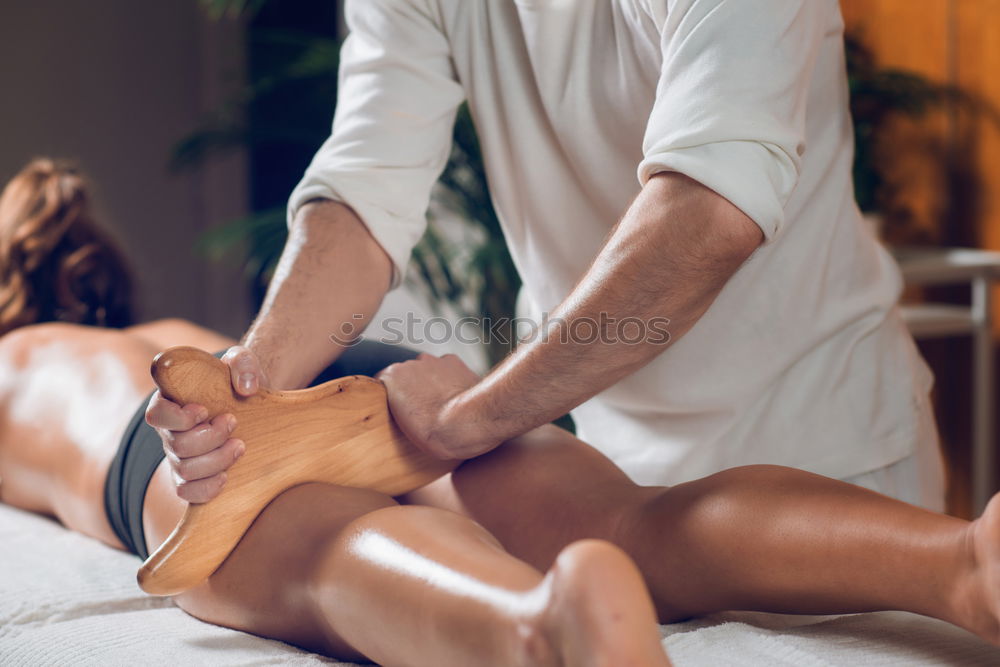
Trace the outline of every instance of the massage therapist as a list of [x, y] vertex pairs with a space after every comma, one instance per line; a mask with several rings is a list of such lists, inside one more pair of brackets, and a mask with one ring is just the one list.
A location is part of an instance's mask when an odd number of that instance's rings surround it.
[[[423, 233], [430, 191], [448, 157], [455, 110], [466, 99], [479, 133], [492, 194], [533, 317], [548, 325], [479, 382], [469, 387], [458, 360], [430, 358], [394, 365], [383, 375], [396, 421], [419, 446], [440, 457], [471, 458], [571, 410], [580, 436], [610, 457], [638, 483], [671, 485], [745, 463], [782, 464], [836, 477], [930, 508], [943, 508], [942, 468], [928, 395], [932, 380], [895, 308], [902, 283], [897, 267], [862, 222], [851, 188], [852, 137], [838, 0], [504, 0], [363, 0], [345, 3], [350, 35], [343, 46], [334, 128], [289, 199], [289, 239], [260, 313], [241, 343], [226, 354], [236, 389], [247, 395], [262, 387], [301, 388], [344, 349], [333, 340], [368, 323], [388, 290], [400, 284], [411, 250]], [[234, 456], [223, 418], [195, 425], [195, 406], [180, 407], [156, 395], [147, 416], [171, 453], [197, 459], [177, 493], [193, 503], [216, 496]]]

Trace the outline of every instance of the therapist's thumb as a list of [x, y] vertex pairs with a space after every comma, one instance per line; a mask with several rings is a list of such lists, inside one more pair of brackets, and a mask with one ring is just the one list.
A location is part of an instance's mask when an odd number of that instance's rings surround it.
[[254, 353], [245, 347], [236, 345], [228, 349], [222, 358], [223, 362], [227, 364], [230, 370], [232, 385], [235, 391], [242, 396], [250, 396], [256, 394], [264, 383], [263, 376], [259, 361]]

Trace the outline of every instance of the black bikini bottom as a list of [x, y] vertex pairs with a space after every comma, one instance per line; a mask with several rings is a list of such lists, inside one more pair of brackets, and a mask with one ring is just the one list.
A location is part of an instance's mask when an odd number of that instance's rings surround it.
[[[152, 394], [139, 406], [125, 431], [117, 452], [110, 466], [104, 490], [105, 510], [113, 530], [128, 550], [145, 560], [149, 556], [142, 521], [142, 512], [145, 492], [155, 471], [165, 456], [160, 438], [157, 432], [145, 422], [144, 414]], [[339, 358], [313, 381], [310, 386], [348, 375], [374, 375], [388, 365], [414, 358], [419, 354], [408, 348], [363, 340], [343, 352]]]

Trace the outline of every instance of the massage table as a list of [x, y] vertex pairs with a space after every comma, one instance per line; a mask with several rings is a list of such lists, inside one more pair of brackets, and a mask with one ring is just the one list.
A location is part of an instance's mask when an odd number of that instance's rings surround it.
[[[204, 623], [185, 614], [167, 598], [148, 596], [135, 583], [139, 559], [64, 528], [55, 521], [0, 504], [0, 664], [5, 667], [88, 666], [155, 666], [299, 665], [348, 665], [303, 651], [283, 643]], [[898, 611], [829, 617], [730, 613], [663, 627], [664, 645], [677, 667], [943, 666], [1000, 666], [1000, 652], [966, 632], [941, 622]]]

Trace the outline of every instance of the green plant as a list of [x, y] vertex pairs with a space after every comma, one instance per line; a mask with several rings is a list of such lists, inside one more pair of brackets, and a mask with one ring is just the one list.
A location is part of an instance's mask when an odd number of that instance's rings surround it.
[[[427, 294], [432, 304], [449, 303], [457, 312], [495, 322], [512, 317], [520, 279], [509, 254], [488, 190], [477, 136], [469, 110], [464, 104], [457, 114], [450, 158], [435, 191], [436, 206], [428, 213], [428, 231], [414, 251], [409, 274], [410, 283]], [[292, 87], [301, 92], [294, 97], [298, 111], [309, 104], [314, 115], [332, 113], [331, 95], [316, 95], [303, 100], [302, 89], [331, 89], [337, 78], [339, 43], [335, 38], [271, 30], [256, 30], [250, 36], [252, 44], [280, 55], [268, 59], [268, 64], [198, 128], [176, 144], [170, 163], [175, 170], [196, 167], [213, 154], [266, 142], [309, 145], [313, 150], [325, 140], [329, 124], [311, 129], [301, 125], [273, 124], [266, 119], [249, 122], [251, 107], [264, 101], [285, 99]], [[226, 222], [208, 232], [199, 240], [198, 249], [216, 259], [239, 254], [256, 300], [261, 298], [286, 239], [284, 206], [262, 208], [245, 218]], [[269, 0], [202, 0], [210, 16], [249, 16], [261, 10]], [[472, 228], [473, 247], [459, 249], [442, 230], [440, 214], [456, 216]], [[487, 338], [487, 357], [495, 364], [510, 351], [510, 346], [495, 337]]]
[[[447, 302], [466, 315], [478, 317], [494, 323], [513, 318], [516, 298], [521, 282], [508, 250], [496, 211], [493, 207], [484, 171], [480, 146], [471, 116], [466, 105], [462, 105], [456, 117], [450, 159], [440, 179], [437, 197], [439, 204], [478, 230], [480, 239], [468, 253], [458, 253], [447, 236], [439, 232], [437, 216], [431, 209], [427, 234], [414, 250], [412, 262], [415, 270], [410, 273], [418, 276], [417, 286], [426, 290], [434, 301]], [[497, 363], [510, 352], [512, 346], [495, 337], [487, 337], [487, 354], [491, 363]], [[504, 332], [506, 340], [512, 341], [512, 332], [509, 328]]]
[[252, 14], [259, 10], [268, 0], [202, 0], [202, 5], [210, 17], [217, 19], [227, 16], [232, 17], [238, 17], [248, 14]]
[[[473, 120], [464, 104], [457, 116], [450, 159], [436, 191], [436, 204], [429, 214], [428, 231], [414, 251], [409, 276], [410, 282], [428, 295], [432, 304], [449, 304], [460, 314], [499, 320], [512, 317], [520, 279], [509, 254], [490, 197]], [[334, 98], [340, 44], [334, 37], [277, 30], [253, 30], [250, 44], [271, 54], [255, 76], [206, 121], [176, 145], [172, 159], [174, 169], [194, 167], [213, 154], [236, 147], [254, 146], [264, 143], [305, 147], [308, 154], [325, 140], [329, 122], [315, 124], [276, 122], [266, 117], [250, 120], [252, 107], [263, 102], [295, 99], [295, 113], [328, 119]], [[896, 116], [918, 117], [952, 99], [972, 104], [958, 89], [932, 83], [921, 76], [899, 70], [880, 68], [857, 35], [847, 35], [846, 46], [856, 147], [854, 174], [856, 195], [863, 211], [875, 211], [885, 204], [885, 175], [878, 153], [878, 140], [887, 124]], [[246, 218], [226, 222], [202, 236], [198, 248], [213, 257], [239, 256], [257, 301], [261, 298], [286, 239], [284, 206], [263, 206]], [[207, 11], [214, 17], [252, 16], [273, 0], [202, 0]], [[473, 232], [472, 247], [459, 247], [442, 231], [440, 209], [456, 214]], [[508, 353], [510, 347], [493, 338], [486, 351], [491, 362], [496, 363]], [[292, 176], [301, 173], [302, 164]]]
[[879, 158], [879, 140], [889, 122], [896, 117], [920, 118], [945, 101], [948, 90], [917, 74], [901, 70], [879, 67], [871, 50], [864, 44], [860, 35], [848, 34], [845, 38], [845, 45], [855, 142], [855, 157], [853, 172], [856, 199], [863, 212], [878, 212], [880, 208], [885, 177], [883, 163]]
[[888, 186], [887, 174], [891, 164], [885, 143], [889, 126], [900, 118], [915, 120], [922, 119], [930, 113], [948, 108], [967, 111], [987, 117], [997, 122], [997, 111], [981, 100], [954, 86], [936, 83], [918, 74], [904, 70], [879, 66], [873, 52], [864, 43], [862, 33], [849, 33], [844, 36], [850, 95], [850, 105], [855, 137], [855, 158], [853, 166], [853, 177], [856, 199], [862, 211], [869, 213], [889, 213], [899, 207], [894, 189]]

